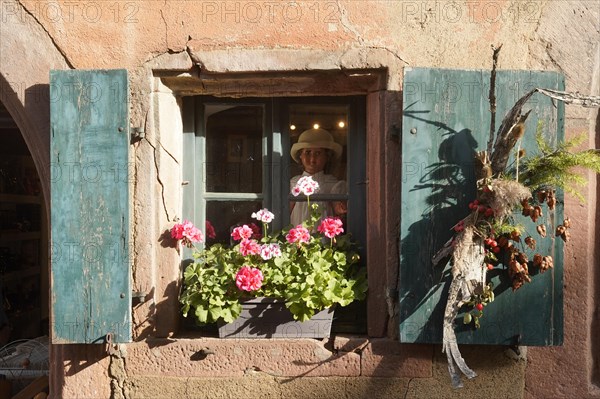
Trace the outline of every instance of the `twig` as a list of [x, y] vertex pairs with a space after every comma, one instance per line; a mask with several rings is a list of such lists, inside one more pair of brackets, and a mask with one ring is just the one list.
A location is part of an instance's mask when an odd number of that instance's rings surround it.
[[544, 89], [538, 88], [537, 91], [543, 94], [552, 98], [560, 100], [568, 104], [574, 104], [579, 105], [590, 108], [596, 107], [600, 107], [600, 96], [584, 96], [578, 93], [579, 92], [572, 93], [548, 89]]
[[521, 115], [522, 108], [532, 95], [536, 92], [569, 104], [574, 104], [589, 108], [600, 107], [600, 96], [588, 96], [582, 95], [577, 92], [573, 93], [540, 88], [535, 88], [520, 98], [505, 116], [499, 129], [491, 158], [493, 175], [497, 175], [505, 169], [508, 159], [509, 153], [517, 142], [518, 138], [512, 132], [516, 125], [524, 122], [530, 110], [525, 115]]
[[487, 148], [487, 153], [491, 155], [494, 139], [495, 130], [496, 108], [496, 98], [495, 94], [496, 76], [496, 71], [499, 54], [502, 47], [502, 44], [497, 47], [492, 46], [493, 52], [493, 62], [490, 80], [489, 100], [491, 117], [490, 124], [490, 131], [488, 143]]

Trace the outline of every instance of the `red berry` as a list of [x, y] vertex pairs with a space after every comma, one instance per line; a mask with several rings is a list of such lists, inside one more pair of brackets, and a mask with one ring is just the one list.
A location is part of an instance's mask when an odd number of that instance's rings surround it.
[[478, 212], [482, 213], [486, 211], [486, 207], [483, 205], [479, 205], [478, 210]]
[[478, 304], [477, 303], [475, 307], [478, 311], [482, 311], [484, 306], [482, 305], [484, 304], [479, 303]]
[[492, 251], [497, 254], [498, 253], [500, 252], [501, 248], [498, 246], [496, 246], [492, 248]]
[[494, 268], [495, 267], [491, 264], [487, 264], [487, 269], [489, 270], [493, 270]]
[[478, 200], [474, 200], [473, 203], [475, 205], [479, 205], [479, 201]]
[[486, 218], [487, 217], [493, 216], [494, 212], [492, 208], [488, 208], [485, 212], [484, 214]]

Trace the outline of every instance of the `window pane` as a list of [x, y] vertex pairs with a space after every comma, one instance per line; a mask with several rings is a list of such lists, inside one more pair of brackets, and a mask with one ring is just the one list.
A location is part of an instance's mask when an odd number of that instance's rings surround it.
[[262, 193], [262, 153], [263, 121], [263, 106], [234, 106], [221, 104], [217, 105], [210, 104], [205, 106], [206, 132], [206, 192], [213, 192]]
[[[208, 201], [206, 208], [206, 241], [209, 246], [215, 243], [221, 243], [225, 245], [230, 245], [230, 233], [234, 227], [245, 224], [253, 228], [253, 223], [256, 227], [259, 234], [261, 226], [256, 220], [251, 218], [251, 214], [262, 208], [262, 202], [258, 201]], [[211, 237], [211, 231], [210, 226], [214, 229], [214, 237]]]
[[[302, 174], [311, 175], [319, 184], [318, 194], [312, 195], [311, 200], [318, 201], [320, 196], [328, 196], [317, 202], [324, 216], [337, 216], [345, 220], [348, 194], [347, 157], [348, 125], [349, 117], [347, 104], [296, 104], [289, 107], [290, 155], [290, 190]], [[292, 196], [290, 205], [291, 209], [290, 222], [295, 225], [300, 223], [309, 217], [309, 213], [307, 203]]]

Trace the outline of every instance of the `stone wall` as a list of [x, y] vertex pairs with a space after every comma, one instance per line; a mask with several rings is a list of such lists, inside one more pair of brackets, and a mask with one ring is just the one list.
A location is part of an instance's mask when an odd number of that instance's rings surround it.
[[[133, 289], [147, 294], [147, 301], [133, 309], [136, 343], [123, 346], [121, 355], [108, 356], [100, 347], [69, 345], [52, 347], [52, 389], [55, 397], [231, 397], [243, 392], [246, 397], [531, 397], [600, 397], [598, 357], [600, 282], [597, 237], [600, 226], [597, 179], [591, 178], [584, 205], [568, 198], [565, 211], [579, 228], [565, 251], [565, 346], [556, 348], [529, 348], [526, 361], [499, 347], [463, 347], [467, 362], [481, 374], [461, 391], [452, 391], [439, 347], [402, 345], [386, 339], [351, 348], [310, 342], [273, 344], [263, 348], [263, 353], [284, 353], [290, 344], [300, 349], [271, 364], [272, 357], [262, 359], [252, 349], [231, 355], [234, 346], [211, 340], [168, 339], [177, 329], [177, 253], [157, 245], [157, 238], [180, 213], [181, 145], [176, 132], [181, 130], [178, 95], [195, 83], [202, 90], [201, 78], [248, 74], [242, 87], [249, 93], [261, 85], [251, 80], [268, 73], [359, 70], [385, 71], [381, 81], [364, 83], [360, 90], [371, 93], [369, 104], [383, 111], [369, 126], [384, 130], [398, 122], [397, 95], [402, 86], [402, 67], [411, 66], [477, 69], [490, 67], [491, 45], [503, 44], [499, 68], [556, 70], [565, 74], [567, 89], [600, 95], [600, 6], [597, 1], [304, 1], [296, 2], [216, 1], [134, 1], [122, 2], [78, 1], [0, 0], [0, 98], [20, 127], [42, 177], [45, 197], [49, 205], [49, 125], [48, 70], [53, 69], [128, 68], [131, 81], [131, 126], [143, 127], [148, 135], [133, 147], [135, 169], [133, 231], [134, 243]], [[567, 136], [589, 132], [589, 145], [598, 147], [600, 132], [598, 111], [567, 106]], [[381, 246], [388, 282], [394, 281], [394, 223], [384, 229]], [[294, 82], [299, 94], [311, 91], [320, 94], [352, 90], [345, 82], [325, 86], [300, 80]], [[193, 361], [189, 358], [204, 346], [226, 346], [204, 360]], [[233, 95], [236, 87], [217, 83], [210, 91]], [[393, 316], [388, 327], [382, 324], [372, 336], [393, 335]], [[392, 212], [394, 196], [383, 188], [381, 198]], [[386, 305], [380, 289], [371, 302]], [[210, 368], [209, 364], [228, 365], [226, 371]], [[372, 352], [373, 345], [391, 349]], [[231, 364], [232, 356], [246, 360]], [[387, 161], [395, 159], [390, 151]]]

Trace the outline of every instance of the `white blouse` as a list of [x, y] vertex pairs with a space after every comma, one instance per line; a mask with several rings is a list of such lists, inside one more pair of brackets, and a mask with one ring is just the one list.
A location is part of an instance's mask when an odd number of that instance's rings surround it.
[[[318, 172], [311, 177], [319, 184], [319, 190], [315, 193], [322, 194], [345, 194], [347, 191], [347, 186], [346, 181], [338, 179], [332, 175], [325, 174], [324, 172]], [[310, 214], [307, 202], [296, 202], [290, 216], [290, 223], [294, 226], [300, 224], [304, 221], [310, 218]], [[311, 201], [311, 204], [315, 203], [319, 205], [323, 217], [334, 216], [333, 208], [330, 201], [319, 201], [315, 202]], [[311, 176], [308, 172], [303, 172], [303, 174], [291, 178], [290, 183], [290, 188], [293, 188], [302, 176]]]

